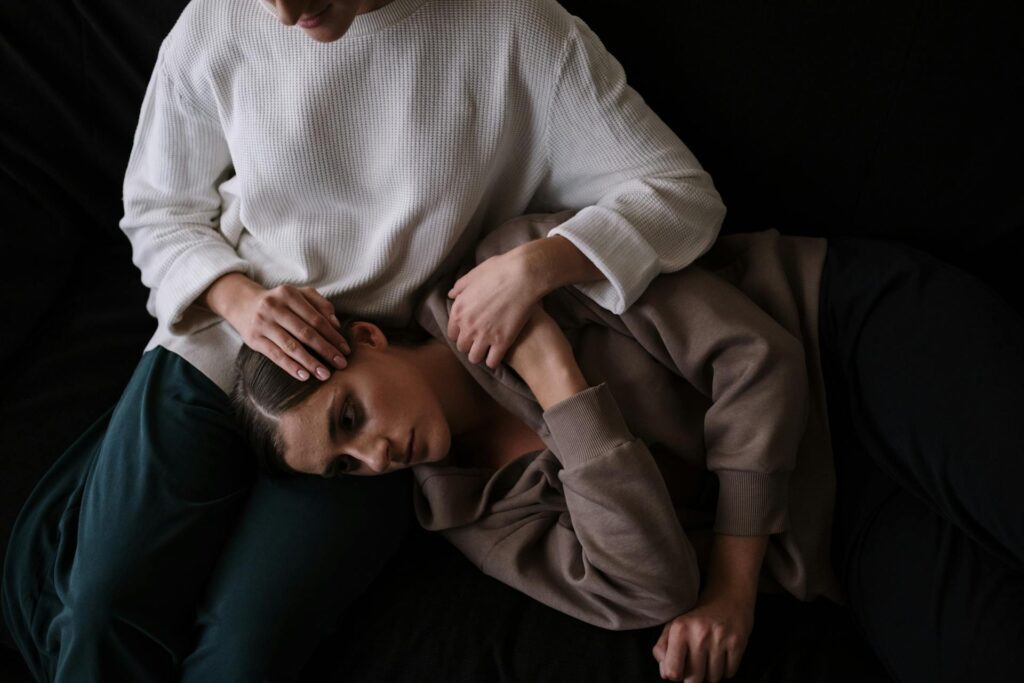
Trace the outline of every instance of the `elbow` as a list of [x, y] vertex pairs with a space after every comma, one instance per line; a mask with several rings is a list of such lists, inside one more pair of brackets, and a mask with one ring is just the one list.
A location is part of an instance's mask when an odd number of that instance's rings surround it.
[[610, 612], [618, 616], [605, 626], [611, 630], [624, 630], [645, 628], [662, 625], [693, 608], [696, 604], [699, 596], [700, 578], [695, 557], [690, 561], [675, 564], [675, 571], [647, 575], [643, 579], [634, 582], [630, 589], [621, 591], [616, 601], [618, 606]]
[[697, 581], [688, 581], [684, 580], [663, 586], [656, 590], [649, 590], [640, 595], [633, 595], [629, 600], [625, 610], [617, 611], [616, 616], [603, 626], [608, 629], [617, 631], [641, 629], [664, 625], [684, 613], [693, 609], [698, 599], [699, 585]]

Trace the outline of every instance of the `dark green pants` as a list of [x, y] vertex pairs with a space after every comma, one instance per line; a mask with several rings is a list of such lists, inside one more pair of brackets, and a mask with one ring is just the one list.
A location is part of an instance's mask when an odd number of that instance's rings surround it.
[[372, 579], [401, 542], [411, 516], [411, 483], [407, 476], [326, 480], [308, 476], [277, 480], [259, 477], [233, 420], [226, 394], [180, 357], [161, 348], [145, 353], [117, 406], [74, 443], [38, 485], [15, 524], [4, 568], [4, 619], [38, 680], [79, 681], [149, 680], [226, 681], [284, 680], [293, 679], [332, 622]]

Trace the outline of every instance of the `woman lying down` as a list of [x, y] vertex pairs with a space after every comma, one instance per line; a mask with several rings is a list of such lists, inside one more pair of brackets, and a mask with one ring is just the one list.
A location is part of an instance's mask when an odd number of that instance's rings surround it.
[[[870, 645], [896, 681], [1009, 680], [1020, 671], [1024, 628], [1024, 522], [1013, 482], [1024, 476], [1024, 420], [1006, 416], [1024, 382], [1024, 327], [1017, 314], [972, 277], [915, 250], [874, 241], [788, 237], [768, 232], [723, 237], [695, 266], [658, 277], [630, 309], [616, 316], [570, 287], [554, 292], [538, 306], [504, 362], [495, 369], [471, 363], [448, 336], [450, 281], [428, 293], [416, 311], [417, 328], [395, 331], [366, 320], [346, 320], [341, 328], [353, 351], [348, 367], [321, 385], [297, 380], [260, 354], [243, 348], [234, 398], [262, 464], [273, 471], [325, 476], [372, 476], [415, 467], [415, 511], [422, 527], [441, 532], [484, 572], [566, 614], [607, 629], [665, 626], [653, 650], [663, 678], [716, 681], [736, 673], [751, 630], [757, 591], [785, 591], [804, 601], [820, 596], [849, 604]], [[477, 248], [475, 264], [545, 234], [569, 213], [516, 218], [489, 235]], [[968, 372], [953, 359], [974, 358]]]

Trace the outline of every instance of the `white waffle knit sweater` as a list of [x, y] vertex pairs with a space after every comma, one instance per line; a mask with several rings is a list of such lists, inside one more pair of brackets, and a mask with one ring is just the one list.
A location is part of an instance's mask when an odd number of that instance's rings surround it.
[[233, 361], [242, 340], [228, 324], [197, 303], [198, 296], [222, 274], [239, 270], [268, 288], [285, 283], [316, 288], [344, 311], [401, 325], [409, 319], [418, 295], [465, 257], [484, 232], [519, 214], [572, 208], [579, 213], [549, 233], [563, 235], [595, 263], [608, 280], [576, 286], [601, 306], [618, 314], [631, 304], [656, 274], [680, 269], [711, 247], [725, 213], [711, 180], [681, 141], [626, 83], [622, 68], [588, 27], [552, 0], [397, 0], [357, 18], [341, 40], [318, 44], [298, 28], [286, 27], [258, 0], [192, 0], [163, 43], [142, 107], [124, 185], [124, 229], [150, 295], [148, 306], [159, 327], [148, 348], [161, 345], [181, 355], [227, 391], [233, 381]]

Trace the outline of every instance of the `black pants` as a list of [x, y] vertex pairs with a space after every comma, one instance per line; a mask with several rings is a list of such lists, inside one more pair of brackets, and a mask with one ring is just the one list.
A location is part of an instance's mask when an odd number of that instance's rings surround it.
[[317, 477], [254, 478], [255, 465], [233, 417], [227, 395], [180, 356], [158, 347], [144, 355], [117, 406], [68, 449], [32, 492], [13, 529], [4, 568], [3, 605], [8, 627], [35, 678], [41, 681], [231, 681], [294, 680], [325, 634], [344, 618], [344, 609], [372, 580], [399, 545], [412, 515], [408, 476], [324, 480]]
[[820, 331], [838, 486], [831, 557], [861, 630], [892, 676], [901, 683], [1024, 681], [1024, 320], [985, 285], [969, 275], [916, 250], [873, 240], [831, 239], [822, 281]]

